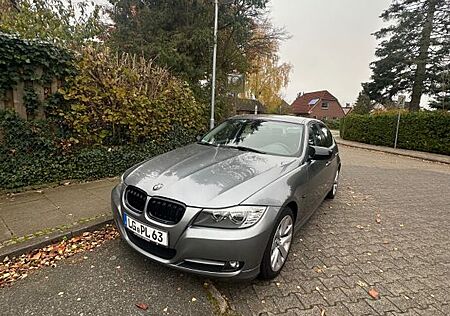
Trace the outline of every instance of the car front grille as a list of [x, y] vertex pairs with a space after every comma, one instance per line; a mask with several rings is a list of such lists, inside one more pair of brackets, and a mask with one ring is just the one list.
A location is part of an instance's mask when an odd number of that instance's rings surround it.
[[130, 206], [135, 212], [141, 213], [144, 211], [147, 198], [147, 194], [142, 190], [136, 187], [132, 186], [128, 186], [126, 189], [125, 194], [125, 201], [129, 207]]
[[167, 248], [156, 244], [145, 240], [137, 236], [131, 232], [127, 231], [127, 235], [130, 241], [138, 247], [146, 252], [166, 260], [172, 259], [176, 254], [176, 250], [171, 248]]
[[148, 204], [147, 209], [149, 216], [157, 220], [167, 224], [175, 224], [179, 222], [183, 216], [186, 208], [183, 204], [168, 200], [160, 198], [151, 198]]

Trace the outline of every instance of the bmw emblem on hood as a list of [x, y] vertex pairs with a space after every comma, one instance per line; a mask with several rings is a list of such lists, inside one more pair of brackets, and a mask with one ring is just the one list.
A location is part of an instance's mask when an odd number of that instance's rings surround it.
[[156, 190], [154, 191], [159, 190], [163, 187], [163, 184], [161, 183], [156, 184], [154, 187], [153, 185], [153, 190]]

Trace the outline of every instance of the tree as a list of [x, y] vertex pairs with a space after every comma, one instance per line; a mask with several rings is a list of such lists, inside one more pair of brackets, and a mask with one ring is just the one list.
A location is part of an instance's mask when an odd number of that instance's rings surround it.
[[351, 113], [358, 114], [369, 114], [372, 108], [372, 104], [371, 101], [369, 97], [365, 92], [364, 90], [359, 93], [359, 94], [356, 102]]
[[436, 86], [435, 95], [434, 99], [430, 101], [430, 103], [429, 104], [431, 108], [443, 110], [450, 110], [450, 71], [446, 71], [441, 74], [441, 80], [438, 86]]
[[274, 113], [279, 112], [279, 107], [282, 102], [280, 93], [281, 89], [287, 86], [289, 82], [289, 76], [293, 66], [289, 63], [280, 63], [278, 53], [280, 40], [286, 38], [287, 36], [283, 29], [275, 29], [268, 20], [264, 19], [260, 23], [254, 33], [253, 38], [266, 39], [264, 45], [266, 49], [265, 53], [254, 56], [249, 70], [246, 76], [245, 93], [246, 97], [254, 97], [264, 104], [268, 109], [268, 111]]
[[377, 60], [370, 65], [373, 72], [370, 82], [362, 85], [368, 93], [370, 98], [379, 102], [391, 101], [394, 96], [400, 93], [411, 93], [410, 110], [415, 111], [419, 109], [421, 96], [425, 94], [434, 94], [440, 75], [450, 65], [450, 37], [448, 33], [448, 22], [450, 18], [450, 6], [447, 0], [397, 0], [387, 10], [382, 13], [381, 18], [391, 24], [375, 33], [376, 39], [383, 39], [376, 50]]
[[[113, 6], [110, 16], [115, 25], [108, 42], [110, 46], [119, 51], [143, 55], [168, 68], [173, 72], [194, 85], [198, 85], [203, 81], [208, 80], [211, 72], [213, 39], [212, 32], [214, 21], [214, 7], [212, 2], [207, 0], [181, 0], [177, 1], [167, 0], [152, 1], [148, 0], [110, 0]], [[266, 38], [256, 38], [252, 36], [257, 26], [257, 19], [265, 14], [264, 9], [268, 0], [236, 0], [231, 4], [220, 4], [217, 67], [218, 86], [219, 92], [226, 84], [228, 73], [245, 73], [250, 66], [250, 62], [254, 56], [267, 49], [267, 43]]]
[[292, 65], [288, 63], [279, 64], [279, 58], [276, 54], [272, 56], [262, 56], [254, 59], [254, 67], [251, 72], [247, 75], [246, 86], [246, 96], [253, 96], [261, 102], [272, 112], [276, 112], [281, 100], [280, 90], [284, 87], [286, 87], [289, 82], [289, 77], [292, 67]]
[[40, 39], [60, 44], [73, 49], [79, 49], [88, 41], [96, 40], [98, 36], [102, 35], [106, 27], [102, 19], [102, 11], [100, 6], [81, 1], [76, 3], [71, 0], [0, 0], [0, 30], [1, 32], [18, 34], [21, 38], [30, 39]]

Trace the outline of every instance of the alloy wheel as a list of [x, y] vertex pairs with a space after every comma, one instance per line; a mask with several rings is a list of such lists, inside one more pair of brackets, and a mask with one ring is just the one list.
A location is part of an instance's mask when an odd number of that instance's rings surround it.
[[337, 170], [336, 173], [333, 184], [332, 191], [333, 197], [336, 194], [338, 186], [339, 172], [339, 170]]
[[286, 215], [280, 222], [274, 235], [272, 242], [270, 259], [271, 269], [275, 272], [279, 271], [282, 267], [287, 258], [288, 254], [291, 244], [293, 233], [293, 221], [291, 215]]

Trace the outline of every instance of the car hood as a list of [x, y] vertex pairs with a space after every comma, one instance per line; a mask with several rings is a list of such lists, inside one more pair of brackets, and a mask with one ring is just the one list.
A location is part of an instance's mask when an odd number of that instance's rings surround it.
[[[208, 146], [197, 144], [192, 144], [155, 157], [143, 163], [126, 176], [125, 183], [141, 188], [151, 196], [161, 196], [182, 202], [189, 206], [205, 208], [219, 208], [237, 205], [241, 203], [256, 192], [297, 166], [298, 157], [286, 157], [248, 152], [230, 148]], [[159, 189], [153, 190], [156, 185]]]

